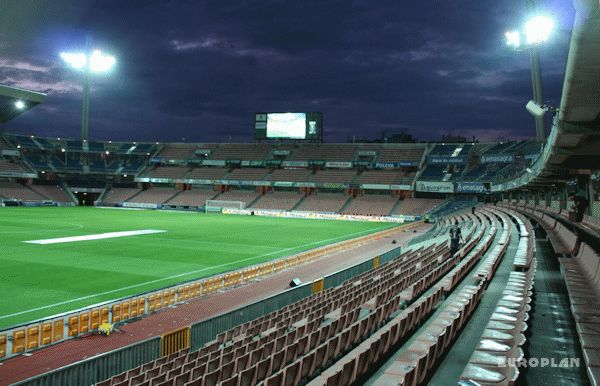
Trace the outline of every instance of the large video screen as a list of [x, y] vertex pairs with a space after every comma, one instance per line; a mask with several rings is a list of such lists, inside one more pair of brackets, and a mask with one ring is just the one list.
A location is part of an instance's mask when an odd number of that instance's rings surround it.
[[266, 134], [267, 138], [278, 138], [301, 139], [306, 139], [306, 113], [273, 113], [267, 115], [267, 119]]
[[255, 121], [256, 139], [285, 139], [308, 140], [318, 140], [322, 138], [322, 124], [321, 113], [317, 112], [294, 112], [274, 113], [257, 113]]

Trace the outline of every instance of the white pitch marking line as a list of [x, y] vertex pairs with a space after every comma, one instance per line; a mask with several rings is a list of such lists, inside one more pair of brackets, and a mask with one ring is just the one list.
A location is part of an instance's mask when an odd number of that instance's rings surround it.
[[49, 244], [65, 243], [74, 242], [105, 239], [134, 236], [149, 234], [163, 233], [167, 231], [163, 230], [159, 230], [145, 229], [147, 230], [126, 231], [116, 232], [112, 232], [88, 235], [57, 238], [36, 240], [22, 241], [25, 243], [46, 245]]
[[390, 228], [387, 226], [361, 231], [324, 240], [317, 241], [297, 246], [291, 247], [268, 253], [237, 260], [222, 264], [184, 273], [161, 278], [120, 288], [64, 301], [14, 313], [0, 316], [0, 320], [16, 316], [38, 311], [79, 301], [97, 297], [126, 290], [176, 278], [190, 275], [217, 268], [225, 267], [234, 264], [262, 257], [270, 256], [278, 253], [305, 247], [325, 242], [333, 241], [347, 237], [356, 236], [367, 233], [373, 233]]

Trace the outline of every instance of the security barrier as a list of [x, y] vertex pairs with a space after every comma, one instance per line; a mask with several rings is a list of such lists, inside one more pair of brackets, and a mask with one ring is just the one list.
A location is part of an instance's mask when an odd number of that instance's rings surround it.
[[323, 291], [324, 287], [324, 279], [323, 278], [313, 281], [312, 288], [312, 294], [315, 294]]
[[39, 326], [33, 326], [27, 328], [27, 350], [31, 350], [37, 348], [39, 345]]
[[161, 337], [162, 341], [162, 356], [166, 356], [179, 351], [186, 348], [190, 348], [190, 327], [188, 326], [183, 328], [175, 330], [165, 334]]
[[47, 345], [52, 343], [53, 333], [52, 328], [53, 330], [53, 325], [50, 321], [46, 323], [42, 323], [42, 328], [41, 326], [42, 331], [41, 340], [41, 345]]
[[24, 352], [25, 350], [26, 329], [21, 329], [13, 332], [13, 348], [12, 350], [13, 354], [18, 353]]
[[0, 337], [0, 358], [4, 358], [6, 356], [7, 342], [7, 335], [5, 334], [1, 334]]
[[[152, 313], [168, 306], [213, 293], [225, 288], [230, 288], [272, 273], [310, 262], [332, 253], [357, 247], [398, 231], [398, 226], [386, 230], [314, 249], [294, 255], [254, 266], [148, 293], [102, 304], [14, 328], [5, 330], [0, 335], [0, 355], [0, 360], [48, 345], [79, 336], [95, 330], [103, 323], [120, 323]], [[364, 268], [351, 267], [348, 271], [344, 270], [322, 280], [323, 289], [328, 288], [335, 282], [339, 284], [358, 269], [362, 272]], [[380, 255], [378, 263], [374, 260], [368, 262], [371, 268], [376, 264], [387, 262], [399, 253], [400, 247], [396, 250]], [[402, 229], [411, 228], [419, 223], [414, 223], [402, 227]], [[309, 286], [308, 293], [312, 292], [313, 288]], [[320, 283], [314, 290], [319, 290]]]

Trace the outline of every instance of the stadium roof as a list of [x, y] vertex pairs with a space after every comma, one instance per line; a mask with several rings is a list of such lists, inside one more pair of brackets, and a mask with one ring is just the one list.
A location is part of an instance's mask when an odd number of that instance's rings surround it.
[[[0, 123], [5, 122], [19, 115], [37, 105], [45, 100], [46, 94], [12, 87], [3, 85], [0, 85]], [[15, 104], [22, 102], [19, 107]]]

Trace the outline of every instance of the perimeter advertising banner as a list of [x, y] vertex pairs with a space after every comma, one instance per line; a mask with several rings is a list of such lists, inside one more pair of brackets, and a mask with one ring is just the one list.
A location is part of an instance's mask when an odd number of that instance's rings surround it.
[[374, 162], [372, 165], [373, 168], [380, 169], [386, 169], [391, 168], [389, 169], [404, 167], [417, 166], [419, 162], [413, 161], [402, 161], [398, 162]]
[[299, 167], [304, 168], [308, 167], [308, 162], [306, 161], [283, 161], [282, 164], [283, 167]]
[[514, 160], [514, 156], [509, 154], [493, 154], [489, 155], [482, 155], [481, 159], [481, 163], [512, 163]]
[[334, 161], [330, 161], [325, 163], [325, 167], [332, 168], [352, 168], [354, 163], [350, 162]]
[[456, 188], [456, 192], [461, 193], [482, 193], [487, 192], [487, 189], [486, 189], [484, 184], [479, 182], [457, 182], [455, 186]]
[[374, 216], [352, 215], [347, 215], [332, 213], [308, 212], [292, 211], [292, 212], [272, 210], [252, 210], [244, 209], [222, 208], [222, 214], [247, 215], [251, 215], [252, 213], [257, 216], [277, 217], [296, 218], [333, 220], [354, 221], [381, 222], [390, 222], [401, 223], [417, 218], [410, 216], [398, 216], [394, 217], [388, 216]]
[[468, 160], [467, 156], [447, 157], [432, 156], [428, 156], [427, 159], [427, 163], [430, 164], [466, 164]]
[[422, 192], [445, 193], [450, 193], [454, 192], [454, 185], [452, 182], [438, 181], [417, 181], [415, 185], [416, 190]]

